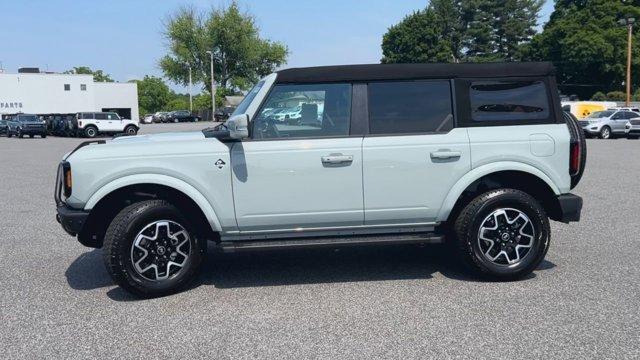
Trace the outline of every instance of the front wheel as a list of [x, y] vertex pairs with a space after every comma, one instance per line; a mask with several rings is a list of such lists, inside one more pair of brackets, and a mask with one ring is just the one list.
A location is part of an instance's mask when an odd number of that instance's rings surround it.
[[602, 139], [610, 139], [611, 137], [611, 130], [608, 126], [604, 126], [601, 130], [599, 136]]
[[166, 295], [177, 292], [185, 287], [197, 274], [206, 254], [206, 240], [200, 238], [192, 225], [175, 206], [164, 200], [148, 200], [133, 204], [123, 209], [114, 219], [107, 229], [104, 241], [104, 259], [107, 270], [115, 282], [127, 291], [142, 297], [153, 297]]
[[548, 218], [542, 206], [532, 197], [526, 193], [513, 189], [499, 189], [487, 192], [475, 198], [462, 210], [454, 224], [454, 233], [457, 247], [466, 264], [475, 272], [492, 279], [505, 281], [519, 279], [531, 273], [539, 265], [546, 255], [550, 242], [550, 227]]
[[133, 136], [137, 134], [138, 129], [134, 126], [133, 125], [129, 125], [124, 129], [124, 133], [129, 136]]

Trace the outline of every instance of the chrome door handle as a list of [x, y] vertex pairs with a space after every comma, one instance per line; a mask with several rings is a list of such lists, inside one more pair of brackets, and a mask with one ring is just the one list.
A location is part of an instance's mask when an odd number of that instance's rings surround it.
[[442, 150], [437, 150], [439, 151], [431, 152], [430, 155], [431, 159], [437, 159], [441, 160], [454, 159], [460, 158], [462, 156], [462, 152], [458, 151]]
[[342, 164], [349, 164], [353, 162], [353, 156], [351, 155], [335, 154], [331, 154], [329, 155], [320, 157], [323, 164], [331, 165]]

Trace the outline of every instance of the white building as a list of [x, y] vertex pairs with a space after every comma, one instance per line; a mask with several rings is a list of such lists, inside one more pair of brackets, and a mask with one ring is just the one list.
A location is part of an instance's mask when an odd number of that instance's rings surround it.
[[138, 108], [137, 83], [112, 83], [94, 82], [92, 75], [39, 73], [20, 73], [14, 74], [0, 73], [0, 114], [12, 114], [21, 112], [31, 114], [71, 114], [79, 112], [114, 111], [126, 118], [133, 119], [139, 119]]

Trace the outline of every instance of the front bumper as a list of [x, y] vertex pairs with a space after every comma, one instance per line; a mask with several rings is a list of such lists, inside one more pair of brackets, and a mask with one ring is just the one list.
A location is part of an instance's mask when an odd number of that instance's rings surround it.
[[89, 215], [89, 211], [74, 209], [65, 204], [58, 204], [57, 209], [56, 220], [60, 223], [62, 227], [66, 232], [72, 236], [75, 236], [79, 234], [83, 228], [87, 218]]
[[582, 207], [583, 205], [583, 199], [577, 195], [571, 194], [563, 194], [558, 196], [557, 195], [557, 199], [559, 207], [559, 214], [557, 221], [564, 222], [562, 223], [576, 222], [580, 221]]

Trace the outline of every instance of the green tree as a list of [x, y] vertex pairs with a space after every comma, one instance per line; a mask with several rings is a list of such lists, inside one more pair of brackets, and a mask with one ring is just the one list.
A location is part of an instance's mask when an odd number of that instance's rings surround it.
[[[623, 1], [617, 0], [558, 0], [548, 22], [541, 33], [535, 36], [530, 44], [524, 48], [523, 58], [527, 60], [551, 60], [557, 68], [557, 75], [561, 89], [567, 93], [574, 93], [586, 98], [595, 91], [600, 90], [608, 91], [622, 89], [626, 74], [626, 50], [627, 44], [626, 29], [618, 25], [617, 20], [628, 14], [640, 19], [640, 0]], [[637, 84], [640, 79], [640, 57], [633, 56], [632, 84]], [[636, 34], [634, 38], [634, 54], [638, 54], [640, 37]]]
[[188, 95], [178, 94], [180, 95], [177, 95], [167, 102], [163, 108], [164, 112], [165, 111], [186, 110], [189, 109], [189, 102]]
[[210, 56], [206, 51], [213, 51], [216, 82], [224, 88], [246, 89], [261, 77], [266, 75], [285, 63], [289, 51], [284, 44], [261, 38], [254, 17], [250, 14], [241, 12], [237, 3], [233, 1], [228, 7], [214, 9], [205, 13], [199, 13], [193, 8], [181, 8], [166, 20], [164, 34], [169, 44], [169, 54], [160, 59], [160, 65], [166, 77], [179, 84], [188, 85], [188, 63], [191, 67], [193, 82], [203, 83], [203, 89], [211, 91], [210, 64]]
[[606, 94], [606, 96], [607, 100], [612, 101], [625, 101], [626, 99], [626, 95], [624, 92], [620, 91], [613, 91]]
[[596, 101], [606, 101], [607, 99], [607, 95], [602, 92], [598, 91], [592, 95], [591, 100]]
[[141, 115], [143, 114], [154, 113], [161, 110], [171, 100], [173, 96], [171, 91], [161, 78], [153, 76], [146, 76], [141, 80], [136, 80], [138, 92], [139, 110]]
[[76, 67], [72, 69], [62, 72], [65, 74], [84, 74], [93, 75], [94, 82], [114, 82], [110, 75], [103, 72], [103, 70], [92, 70], [91, 68], [84, 66]]
[[544, 0], [432, 0], [425, 10], [416, 12], [390, 28], [383, 38], [383, 62], [448, 62], [471, 61], [512, 61], [521, 58], [520, 47], [528, 42], [535, 33], [538, 15]]
[[403, 19], [400, 23], [389, 28], [387, 32], [383, 37], [382, 46], [383, 54], [382, 63], [416, 63], [439, 62], [449, 62], [454, 59], [454, 55], [451, 50], [451, 45], [448, 39], [443, 36], [436, 22], [436, 15], [432, 9], [428, 8], [421, 11], [417, 11]]

